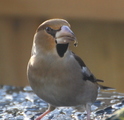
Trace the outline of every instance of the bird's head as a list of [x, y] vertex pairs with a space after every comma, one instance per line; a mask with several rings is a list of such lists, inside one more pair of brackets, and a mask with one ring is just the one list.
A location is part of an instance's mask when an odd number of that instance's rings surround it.
[[33, 49], [35, 49], [31, 52], [35, 53], [39, 51], [48, 52], [50, 52], [56, 50], [58, 55], [61, 57], [63, 57], [68, 48], [69, 43], [73, 41], [75, 46], [77, 44], [75, 35], [74, 34], [71, 30], [70, 27], [70, 25], [66, 20], [62, 19], [52, 19], [48, 20], [44, 22], [37, 28], [36, 33], [34, 36], [34, 42]]

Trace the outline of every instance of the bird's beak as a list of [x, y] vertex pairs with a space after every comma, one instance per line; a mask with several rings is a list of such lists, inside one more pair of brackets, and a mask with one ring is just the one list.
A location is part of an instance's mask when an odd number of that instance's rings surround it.
[[77, 41], [75, 36], [71, 29], [67, 26], [62, 26], [60, 31], [57, 32], [55, 37], [56, 39], [57, 44], [65, 44], [69, 43], [73, 41], [75, 46], [77, 45]]

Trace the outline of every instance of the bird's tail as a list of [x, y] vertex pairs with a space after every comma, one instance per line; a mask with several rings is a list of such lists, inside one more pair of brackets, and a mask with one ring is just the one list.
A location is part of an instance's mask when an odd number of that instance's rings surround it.
[[115, 90], [115, 88], [110, 87], [101, 85], [99, 84], [100, 89], [105, 90]]
[[[110, 87], [101, 85], [97, 83], [99, 85], [99, 89], [106, 90], [115, 90], [115, 88]], [[98, 79], [95, 80], [98, 82], [104, 82], [104, 80]]]

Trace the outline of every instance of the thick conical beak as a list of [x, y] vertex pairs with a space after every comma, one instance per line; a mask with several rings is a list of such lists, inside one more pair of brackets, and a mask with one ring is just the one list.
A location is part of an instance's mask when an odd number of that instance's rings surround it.
[[62, 26], [60, 31], [57, 32], [55, 37], [56, 39], [57, 44], [65, 44], [69, 43], [73, 41], [75, 46], [77, 45], [77, 41], [75, 35], [74, 34], [68, 26]]

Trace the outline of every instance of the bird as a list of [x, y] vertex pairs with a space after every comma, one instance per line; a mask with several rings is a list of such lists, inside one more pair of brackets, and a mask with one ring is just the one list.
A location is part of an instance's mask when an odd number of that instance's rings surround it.
[[97, 83], [99, 82], [103, 82], [103, 80], [99, 79], [96, 78], [85, 64], [81, 58], [73, 52], [71, 51], [69, 47], [72, 42], [76, 47], [78, 43], [77, 39], [74, 33], [71, 29], [71, 27], [67, 20], [59, 18], [52, 18], [54, 19], [49, 19], [40, 24], [36, 31], [34, 35], [32, 48], [31, 52], [31, 56], [28, 63], [27, 68], [27, 72], [28, 80], [32, 89], [33, 89], [34, 93], [49, 104], [49, 106], [47, 110], [37, 118], [36, 119], [36, 120], [40, 120], [41, 119], [47, 114], [54, 110], [57, 107], [84, 107], [87, 112], [87, 120], [91, 119], [90, 113], [91, 115], [91, 106], [95, 101], [97, 97], [99, 88], [108, 88]]

